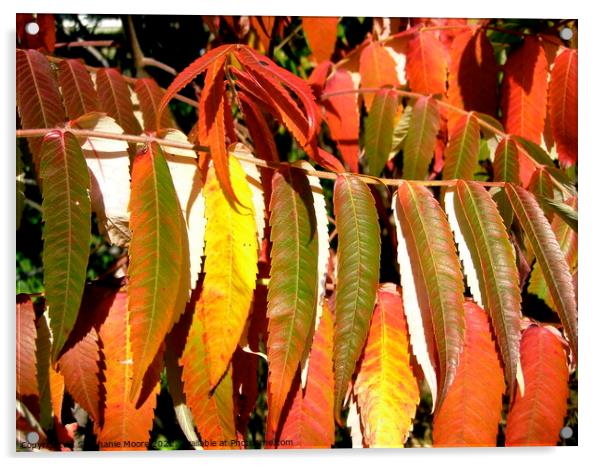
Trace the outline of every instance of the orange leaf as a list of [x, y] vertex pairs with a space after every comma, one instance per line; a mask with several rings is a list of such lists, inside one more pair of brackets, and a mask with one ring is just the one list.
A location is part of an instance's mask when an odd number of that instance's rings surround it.
[[[328, 125], [331, 136], [335, 141], [342, 155], [343, 160], [347, 163], [351, 171], [357, 173], [359, 170], [359, 134], [360, 118], [358, 104], [357, 94], [353, 92], [352, 93], [337, 95], [329, 98], [324, 101], [325, 113], [325, 119]], [[328, 79], [324, 87], [324, 94], [345, 90], [353, 90], [354, 86], [350, 71], [338, 67]]]
[[556, 143], [560, 162], [562, 166], [570, 166], [577, 163], [578, 149], [578, 51], [573, 49], [566, 49], [556, 57], [551, 75], [549, 98], [550, 113], [552, 132]]
[[67, 59], [58, 63], [58, 81], [60, 85], [65, 106], [69, 119], [75, 119], [89, 112], [100, 110], [100, 106], [97, 93], [90, 75], [83, 62], [77, 59]]
[[21, 400], [35, 416], [39, 416], [39, 399], [40, 395], [38, 389], [36, 355], [36, 332], [35, 313], [33, 304], [27, 295], [19, 294], [16, 300], [16, 326], [17, 330], [16, 339], [16, 390], [17, 398]]
[[517, 394], [508, 414], [506, 429], [506, 446], [539, 446], [556, 445], [560, 431], [563, 426], [567, 407], [569, 372], [567, 362], [566, 343], [558, 333], [554, 330], [539, 326], [531, 326], [523, 332], [521, 344], [521, 362], [524, 374], [525, 386], [524, 395]]
[[419, 31], [409, 44], [408, 49], [406, 71], [410, 87], [415, 92], [427, 94], [444, 94], [446, 89], [447, 69], [447, 63], [444, 49], [441, 43], [436, 38], [432, 32], [425, 32]]
[[127, 293], [120, 291], [105, 294], [97, 305], [107, 314], [99, 327], [98, 332], [102, 345], [102, 356], [106, 368], [104, 372], [106, 381], [104, 385], [106, 391], [103, 424], [96, 432], [100, 450], [146, 450], [149, 442], [157, 396], [160, 388], [156, 382], [152, 385], [145, 383], [142, 391], [148, 395], [137, 402], [129, 399], [133, 374], [131, 337], [133, 331], [130, 321], [130, 313], [127, 308]]
[[302, 17], [301, 20], [306, 37], [313, 56], [318, 63], [329, 59], [334, 51], [337, 38], [337, 33], [338, 17]]
[[101, 110], [116, 120], [126, 134], [139, 135], [142, 131], [140, 125], [134, 114], [133, 103], [132, 105], [130, 90], [127, 83], [121, 74], [116, 69], [108, 68], [103, 68], [98, 70], [96, 77], [96, 82]]
[[329, 448], [335, 443], [334, 406], [334, 375], [332, 366], [333, 348], [333, 317], [326, 301], [323, 307], [322, 319], [315, 334], [309, 357], [309, 369], [306, 386], [304, 390], [300, 387], [300, 377], [297, 378], [298, 382], [293, 385], [294, 397], [281, 428], [279, 439], [292, 441], [292, 445], [283, 446], [279, 448]]
[[456, 375], [447, 396], [434, 420], [433, 431], [433, 446], [440, 447], [495, 446], [502, 409], [502, 397], [505, 389], [503, 373], [494, 341], [493, 341], [488, 317], [484, 310], [474, 303], [468, 301], [464, 304], [466, 323], [465, 340]]
[[539, 144], [544, 130], [545, 123], [547, 96], [547, 66], [545, 54], [542, 46], [535, 36], [527, 36], [522, 46], [510, 54], [504, 68], [504, 78], [501, 91], [501, 103], [504, 127], [508, 133], [519, 135]]
[[[377, 42], [373, 42], [366, 46], [362, 51], [360, 57], [359, 70], [361, 77], [361, 88], [379, 88], [387, 86], [396, 86], [400, 85], [396, 69], [396, 64], [393, 58], [385, 49], [383, 45]], [[368, 111], [370, 111], [374, 97], [373, 93], [366, 93], [364, 96], [365, 103]]]
[[363, 435], [364, 443], [371, 447], [402, 447], [411, 429], [417, 406], [420, 401], [419, 389], [410, 364], [410, 353], [408, 333], [401, 296], [394, 284], [384, 284], [379, 287], [376, 306], [372, 319], [368, 336], [354, 386], [363, 427]]

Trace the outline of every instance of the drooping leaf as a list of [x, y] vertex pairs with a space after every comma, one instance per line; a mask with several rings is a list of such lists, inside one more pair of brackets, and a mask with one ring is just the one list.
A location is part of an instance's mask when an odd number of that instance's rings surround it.
[[59, 371], [64, 378], [65, 388], [73, 398], [90, 416], [96, 422], [100, 422], [100, 369], [99, 365], [100, 357], [99, 339], [96, 331], [93, 327], [90, 331], [71, 345], [67, 345], [65, 351], [58, 361]]
[[83, 154], [75, 136], [69, 132], [52, 131], [46, 134], [42, 143], [40, 157], [40, 177], [43, 182], [43, 199], [42, 204], [44, 225], [43, 230], [44, 249], [43, 254], [45, 291], [53, 338], [52, 347], [52, 361], [57, 359], [75, 323], [85, 283], [91, 233], [90, 179]]
[[64, 103], [68, 118], [72, 120], [77, 118], [87, 113], [100, 110], [100, 105], [97, 93], [90, 75], [83, 62], [77, 59], [67, 59], [59, 62], [58, 67], [58, 81], [61, 88]]
[[[34, 50], [16, 50], [16, 99], [22, 127], [26, 129], [31, 128], [52, 128], [64, 122], [66, 118], [59, 89], [55, 77], [48, 61], [44, 55]], [[42, 143], [42, 137], [28, 138], [36, 166], [39, 159], [39, 154]]]
[[578, 151], [578, 50], [567, 48], [556, 57], [552, 70], [549, 93], [549, 103], [552, 132], [557, 149], [561, 166], [570, 166], [577, 163]]
[[100, 68], [96, 74], [96, 83], [100, 105], [100, 109], [105, 112], [116, 121], [126, 134], [139, 135], [142, 131], [140, 125], [134, 114], [134, 110], [130, 96], [130, 90], [127, 83], [121, 74], [116, 69], [108, 68]]
[[358, 177], [346, 175], [337, 177], [334, 189], [334, 209], [338, 238], [337, 260], [338, 268], [336, 283], [334, 352], [335, 386], [335, 417], [340, 423], [340, 412], [356, 365], [367, 337], [376, 298], [376, 294], [379, 278], [380, 242], [380, 230], [374, 199], [367, 185]]
[[567, 407], [569, 371], [567, 361], [566, 344], [560, 335], [554, 330], [538, 326], [532, 326], [524, 331], [521, 343], [521, 363], [524, 371], [525, 383], [525, 392], [522, 396], [518, 394], [509, 410], [506, 428], [506, 446], [539, 446], [556, 445], [559, 439], [560, 430], [563, 426]]
[[[552, 198], [545, 198], [536, 196], [537, 201], [543, 206], [546, 206], [574, 231], [576, 234], [578, 231], [578, 213], [570, 201], [566, 203], [558, 199]], [[576, 195], [571, 198], [576, 200]]]
[[204, 269], [205, 273], [201, 297], [204, 320], [205, 342], [208, 359], [211, 388], [215, 387], [226, 370], [243, 331], [251, 306], [257, 271], [258, 249], [255, 216], [251, 190], [245, 178], [245, 173], [240, 164], [234, 157], [230, 155], [230, 181], [237, 193], [240, 204], [234, 205], [229, 199], [222, 189], [212, 165], [209, 169], [203, 191], [206, 203], [205, 210], [207, 219]]
[[334, 377], [332, 365], [333, 351], [333, 320], [331, 312], [325, 302], [319, 326], [315, 333], [309, 359], [309, 364], [307, 384], [303, 390], [297, 377], [295, 396], [291, 405], [285, 416], [279, 439], [292, 441], [291, 448], [329, 448], [335, 443], [334, 406]]
[[552, 229], [533, 194], [523, 188], [508, 183], [505, 187], [506, 192], [516, 216], [523, 230], [540, 267], [551, 294], [555, 309], [559, 316], [568, 339], [575, 358], [577, 357], [577, 307], [574, 289], [569, 267]]
[[456, 121], [456, 126], [450, 131], [449, 142], [445, 151], [445, 163], [443, 171], [443, 179], [472, 179], [474, 173], [477, 168], [479, 148], [480, 134], [478, 122], [471, 113]]
[[[554, 216], [551, 226], [557, 239], [561, 249], [566, 259], [572, 276], [577, 271], [578, 256], [578, 249], [577, 232], [559, 216]], [[547, 305], [551, 308], [555, 307], [539, 263], [535, 262], [529, 281], [528, 291], [533, 294], [544, 300]], [[577, 197], [573, 197], [567, 201], [566, 206], [570, 208], [577, 208]], [[574, 294], [577, 295], [576, 289]]]
[[106, 391], [102, 425], [97, 429], [97, 437], [100, 450], [147, 450], [145, 443], [150, 441], [150, 431], [153, 425], [154, 411], [160, 386], [156, 383], [144, 388], [145, 395], [143, 399], [131, 400], [130, 395], [134, 372], [132, 346], [132, 340], [135, 336], [135, 331], [132, 325], [131, 314], [128, 308], [128, 294], [124, 291], [117, 291], [109, 294], [104, 298], [102, 304], [106, 309], [106, 316], [97, 329], [102, 345], [102, 356], [105, 367], [104, 371], [105, 381], [104, 387]]
[[[456, 241], [459, 245], [459, 254], [463, 264], [469, 287], [477, 304], [486, 310], [491, 319], [504, 364], [506, 384], [512, 389], [517, 378], [521, 384], [519, 365], [520, 359], [520, 334], [521, 300], [518, 271], [515, 263], [514, 252], [508, 234], [494, 202], [489, 194], [479, 183], [460, 181], [456, 184], [456, 192], [450, 191], [446, 194], [445, 206]], [[466, 272], [471, 269], [476, 272], [473, 278]]]
[[[188, 290], [194, 289], [202, 269], [202, 258], [204, 254], [204, 241], [206, 225], [205, 212], [205, 201], [202, 195], [202, 174], [197, 164], [195, 151], [188, 149], [184, 149], [167, 146], [163, 146], [164, 153], [174, 185], [183, 217], [185, 221], [188, 239], [190, 274], [190, 283]], [[170, 141], [185, 143], [187, 139], [183, 133], [177, 130], [168, 130], [163, 138]]]
[[[497, 108], [497, 67], [493, 48], [484, 29], [468, 30], [457, 34], [453, 40], [450, 50], [450, 60], [448, 81], [449, 85], [447, 95], [450, 103], [466, 110], [479, 112], [494, 116]], [[450, 112], [448, 125], [454, 127], [453, 120], [457, 118], [455, 112]]]
[[318, 239], [312, 193], [307, 177], [301, 171], [288, 168], [284, 168], [274, 173], [272, 180], [272, 196], [270, 201], [271, 253], [270, 281], [268, 287], [268, 338], [267, 345], [269, 366], [268, 387], [269, 418], [272, 430], [276, 431], [283, 407], [294, 377], [302, 359], [308, 342], [311, 338], [316, 313], [318, 277]]
[[[444, 400], [454, 378], [464, 339], [463, 284], [461, 267], [457, 255], [452, 233], [444, 212], [427, 188], [404, 181], [399, 187], [396, 202], [396, 213], [407, 248], [407, 253], [410, 259], [416, 295], [422, 316], [422, 322], [426, 335], [433, 335], [436, 348], [428, 348], [431, 361], [438, 361], [437, 392], [433, 394], [435, 412]], [[411, 335], [412, 343], [415, 338]]]
[[376, 94], [365, 124], [365, 155], [367, 163], [367, 174], [374, 176], [379, 176], [384, 168], [391, 150], [396, 116], [398, 109], [399, 100], [396, 93], [388, 90], [382, 90]]
[[[396, 63], [380, 42], [372, 42], [363, 49], [360, 56], [359, 65], [359, 70], [361, 77], [361, 88], [377, 88], [398, 86], [400, 84], [396, 71]], [[370, 112], [374, 98], [374, 93], [366, 93], [363, 96], [368, 112]]]
[[431, 31], [419, 31], [409, 43], [408, 48], [406, 72], [411, 90], [415, 92], [427, 94], [442, 94], [446, 92], [447, 69], [447, 62], [443, 46]]
[[[128, 144], [124, 141], [114, 140], [96, 137], [87, 137], [79, 141], [91, 176], [90, 194], [92, 210], [96, 213], [100, 230], [107, 236], [110, 243], [123, 247], [129, 244], [131, 233], [129, 229], [129, 216], [128, 205], [130, 198], [130, 160], [128, 152]], [[107, 133], [123, 134], [123, 129], [117, 124], [113, 118], [99, 114], [93, 114], [78, 119], [72, 122], [72, 127]]]
[[477, 305], [468, 301], [464, 304], [466, 323], [465, 342], [454, 381], [447, 396], [434, 420], [433, 429], [433, 447], [462, 447], [495, 446], [502, 413], [502, 397], [505, 391], [503, 373], [499, 362], [495, 344], [492, 338], [487, 314]]
[[508, 59], [504, 66], [504, 78], [501, 90], [501, 104], [504, 126], [507, 133], [516, 134], [539, 144], [544, 130], [547, 99], [547, 65], [544, 51], [537, 36], [528, 35], [521, 46], [509, 55]]
[[230, 441], [237, 438], [234, 419], [233, 391], [231, 365], [228, 363], [225, 373], [216, 385], [211, 383], [206, 322], [206, 315], [203, 309], [203, 297], [199, 299], [193, 299], [190, 304], [194, 310], [188, 332], [180, 334], [180, 338], [186, 341], [181, 359], [183, 388], [187, 404], [190, 408], [194, 421], [203, 441], [210, 441], [208, 448], [219, 448], [220, 441], [228, 441], [226, 448], [231, 448]]
[[416, 179], [420, 180], [424, 179], [428, 176], [429, 166], [432, 160], [435, 147], [437, 133], [439, 129], [439, 111], [435, 99], [424, 97], [417, 100], [413, 107], [408, 133], [405, 139], [404, 146], [403, 179]]
[[189, 282], [188, 269], [183, 270], [183, 264], [187, 263], [188, 251], [183, 249], [183, 243], [186, 236], [186, 228], [181, 212], [176, 191], [162, 150], [157, 143], [152, 143], [134, 159], [132, 171], [131, 196], [129, 207], [132, 238], [128, 254], [130, 259], [128, 270], [129, 281], [128, 290], [128, 311], [132, 334], [131, 349], [133, 361], [133, 378], [130, 390], [130, 399], [134, 399], [140, 388], [145, 374], [158, 352], [163, 340], [174, 322], [183, 310], [177, 307], [179, 303], [180, 284]]
[[[345, 93], [347, 94], [336, 95], [329, 98], [324, 101], [324, 106], [326, 111], [325, 118], [332, 137], [335, 140], [344, 160], [352, 171], [357, 173], [359, 169], [358, 163], [359, 155], [359, 140], [358, 142], [360, 120], [357, 97], [357, 93]], [[355, 89], [351, 74], [346, 70], [338, 67], [328, 79], [324, 87], [324, 94], [333, 93], [339, 91]]]
[[17, 295], [16, 302], [16, 397], [23, 402], [34, 415], [39, 415], [39, 393], [37, 377], [36, 356], [36, 339], [37, 333], [36, 329], [35, 314], [33, 304], [27, 295]]
[[[142, 78], [136, 80], [134, 88], [138, 98], [144, 124], [144, 131], [157, 131], [163, 128], [173, 128], [174, 124], [171, 115], [169, 111], [163, 111], [160, 116], [158, 112], [163, 96], [164, 92], [152, 78]], [[158, 120], [160, 126], [156, 125]]]
[[249, 131], [257, 156], [265, 160], [275, 162], [279, 161], [279, 157], [275, 142], [273, 137], [272, 132], [264, 115], [259, 107], [252, 98], [240, 90], [238, 97], [241, 103], [246, 125]]
[[411, 429], [417, 406], [420, 400], [419, 389], [410, 364], [409, 340], [400, 293], [393, 284], [382, 284], [378, 290], [376, 307], [374, 311], [367, 340], [359, 366], [356, 380], [354, 384], [354, 393], [356, 397], [362, 422], [364, 443], [371, 447], [402, 447]]
[[335, 48], [337, 36], [338, 17], [301, 17], [304, 32], [313, 56], [318, 63], [329, 60]]

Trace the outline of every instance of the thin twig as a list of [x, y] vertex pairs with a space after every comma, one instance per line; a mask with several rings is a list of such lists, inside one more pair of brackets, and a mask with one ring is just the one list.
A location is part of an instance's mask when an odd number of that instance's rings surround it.
[[162, 70], [171, 75], [175, 76], [179, 73], [172, 67], [168, 65], [153, 58], [143, 57], [141, 61], [144, 67], [151, 66]]
[[88, 41], [83, 40], [79, 41], [65, 42], [55, 43], [55, 49], [59, 48], [88, 47], [110, 47], [115, 45], [115, 41], [111, 40], [92, 40]]
[[[137, 143], [148, 144], [152, 142], [156, 142], [162, 146], [173, 147], [201, 152], [208, 152], [208, 147], [189, 143], [172, 141], [148, 135], [135, 135], [100, 132], [90, 130], [58, 128], [24, 129], [16, 130], [16, 137], [20, 138], [25, 137], [39, 137], [51, 131], [68, 131], [72, 133], [76, 136], [85, 137], [93, 137], [127, 141]], [[321, 171], [293, 166], [285, 162], [271, 162], [251, 156], [247, 156], [240, 154], [234, 154], [238, 159], [264, 168], [275, 169], [285, 166], [302, 171], [309, 176], [313, 176], [324, 179], [336, 180], [341, 175], [333, 172]], [[359, 174], [354, 175], [360, 177], [368, 184], [394, 186], [398, 186], [408, 180], [381, 178]], [[457, 180], [412, 180], [412, 183], [419, 184], [425, 186], [443, 186], [450, 187], [455, 185]], [[496, 182], [474, 181], [486, 187], [503, 187], [505, 182]]]

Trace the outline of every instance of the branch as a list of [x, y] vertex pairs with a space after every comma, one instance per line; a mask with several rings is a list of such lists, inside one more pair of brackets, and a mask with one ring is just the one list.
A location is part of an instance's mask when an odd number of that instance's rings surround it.
[[[26, 129], [16, 130], [16, 138], [43, 136], [51, 131], [68, 131], [76, 136], [85, 137], [93, 137], [126, 141], [136, 143], [148, 144], [154, 142], [164, 146], [192, 150], [198, 152], [208, 152], [209, 148], [205, 146], [163, 139], [149, 135], [139, 135], [119, 134], [77, 129], [56, 127], [52, 128]], [[283, 166], [302, 171], [308, 175], [324, 179], [336, 180], [339, 175], [337, 173], [296, 167], [284, 162], [271, 162], [253, 157], [240, 154], [233, 154], [240, 160], [265, 168], [276, 170]], [[392, 186], [398, 186], [409, 180], [380, 178], [359, 174], [355, 174], [363, 179], [366, 184]], [[457, 180], [410, 180], [414, 183], [426, 186], [438, 186], [453, 187]], [[505, 182], [496, 182], [474, 181], [486, 187], [503, 187]]]

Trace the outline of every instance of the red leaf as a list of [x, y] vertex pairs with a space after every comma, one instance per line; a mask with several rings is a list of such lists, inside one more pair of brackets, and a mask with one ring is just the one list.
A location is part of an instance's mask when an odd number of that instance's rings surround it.
[[[400, 85], [396, 69], [396, 64], [394, 60], [381, 43], [373, 42], [366, 46], [361, 53], [359, 63], [359, 70], [361, 77], [361, 88], [379, 88], [387, 86], [396, 86]], [[368, 112], [370, 110], [374, 97], [370, 92], [363, 95]]]
[[[54, 52], [56, 39], [55, 22], [53, 14], [39, 14], [34, 15], [30, 13], [17, 13], [16, 18], [16, 31], [22, 48], [31, 49], [44, 49], [50, 53]], [[29, 34], [26, 30], [26, 25], [32, 22], [37, 24], [39, 28], [38, 34]]]
[[509, 411], [506, 428], [506, 446], [539, 446], [556, 445], [559, 438], [560, 431], [563, 426], [567, 407], [569, 372], [567, 362], [566, 344], [556, 331], [540, 326], [532, 326], [524, 331], [521, 343], [521, 362], [524, 374], [525, 386], [524, 396], [517, 395], [514, 402]]
[[[329, 98], [324, 101], [324, 106], [326, 111], [325, 118], [329, 128], [331, 136], [335, 141], [342, 155], [343, 160], [347, 163], [351, 171], [357, 173], [359, 170], [359, 123], [360, 118], [358, 104], [357, 94], [353, 92], [352, 93], [337, 95]], [[346, 70], [338, 67], [328, 79], [324, 87], [324, 94], [345, 90], [350, 90], [354, 89], [353, 81], [350, 73]]]
[[73, 120], [81, 116], [86, 113], [100, 110], [100, 106], [97, 93], [95, 89], [90, 75], [83, 62], [77, 59], [67, 59], [58, 63], [58, 81], [60, 85], [68, 118]]
[[309, 357], [309, 370], [305, 390], [301, 388], [299, 377], [296, 390], [289, 411], [285, 418], [278, 438], [282, 440], [291, 440], [292, 444], [280, 448], [330, 448], [335, 441], [334, 408], [334, 377], [332, 365], [333, 351], [333, 317], [327, 304], [325, 302], [321, 320], [314, 337]]
[[275, 162], [279, 161], [279, 157], [273, 136], [265, 117], [260, 108], [259, 102], [242, 91], [238, 93], [242, 108], [246, 125], [254, 145], [256, 155], [264, 160]]
[[544, 130], [545, 123], [547, 96], [547, 67], [545, 53], [538, 39], [534, 36], [527, 36], [522, 46], [510, 54], [504, 68], [504, 78], [501, 91], [501, 103], [504, 127], [508, 133], [519, 135], [539, 144]]
[[135, 116], [129, 87], [122, 75], [116, 69], [108, 68], [103, 68], [98, 70], [96, 77], [96, 82], [101, 110], [116, 120], [123, 129], [126, 134], [139, 135], [142, 131], [140, 125]]
[[335, 48], [337, 37], [337, 33], [338, 17], [302, 17], [301, 20], [306, 37], [313, 56], [318, 63], [330, 59]]
[[16, 305], [16, 326], [17, 330], [16, 339], [16, 390], [17, 398], [21, 400], [35, 416], [39, 416], [39, 393], [37, 377], [36, 350], [36, 339], [37, 335], [35, 319], [35, 313], [33, 304], [27, 295], [21, 294], [17, 296]]
[[409, 44], [408, 49], [406, 71], [410, 87], [415, 92], [427, 94], [444, 94], [446, 89], [447, 67], [445, 52], [442, 45], [436, 38], [432, 32], [425, 32], [419, 31]]
[[100, 401], [99, 379], [100, 369], [99, 365], [100, 357], [100, 352], [98, 336], [96, 331], [93, 327], [89, 332], [71, 346], [67, 344], [66, 349], [58, 361], [59, 372], [63, 375], [64, 379], [65, 387], [72, 396], [75, 401], [86, 411], [95, 422], [100, 422], [100, 409], [99, 405]]
[[[16, 50], [16, 85], [17, 105], [23, 128], [52, 128], [64, 123], [66, 119], [61, 97], [54, 74], [46, 57], [36, 50]], [[28, 138], [32, 152], [37, 164], [42, 137]]]
[[[139, 100], [139, 103], [142, 113], [145, 131], [157, 131], [162, 128], [172, 128], [174, 125], [169, 111], [163, 112], [159, 115], [158, 110], [163, 97], [164, 92], [152, 78], [143, 78], [136, 80], [134, 88]], [[159, 126], [156, 125], [159, 120]]]
[[[494, 116], [497, 108], [497, 68], [493, 48], [488, 39], [486, 33], [482, 28], [475, 31], [469, 30], [459, 33], [454, 39], [450, 49], [451, 59], [449, 70], [449, 79], [448, 98], [450, 103], [466, 110], [479, 112]], [[460, 115], [456, 112], [450, 112], [448, 127], [454, 127], [454, 120]]]
[[[169, 102], [179, 91], [185, 87], [208, 68], [216, 59], [225, 60], [224, 56], [237, 46], [234, 45], [223, 45], [208, 52], [196, 60], [180, 73], [176, 77], [172, 82], [164, 94], [156, 115], [160, 118], [162, 114]], [[156, 126], [161, 126], [158, 122]]]
[[562, 166], [571, 166], [577, 162], [578, 148], [578, 51], [573, 49], [566, 49], [556, 57], [552, 71], [551, 78], [549, 96], [550, 116], [553, 135], [556, 142], [560, 162]]
[[440, 447], [495, 446], [502, 409], [502, 397], [505, 389], [503, 372], [498, 357], [496, 346], [493, 340], [487, 314], [476, 304], [468, 301], [464, 304], [466, 324], [465, 340], [456, 375], [447, 396], [434, 420], [433, 429], [433, 446]]

